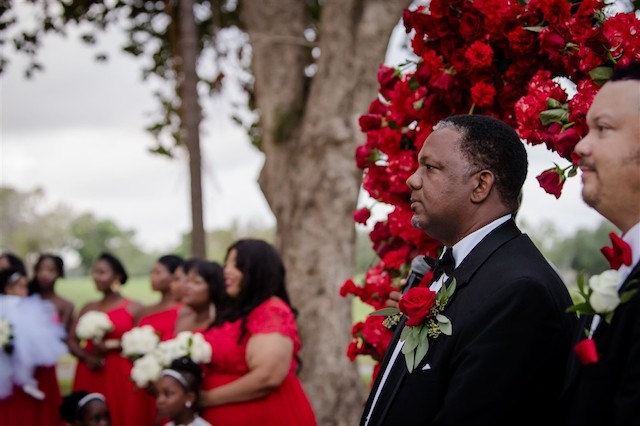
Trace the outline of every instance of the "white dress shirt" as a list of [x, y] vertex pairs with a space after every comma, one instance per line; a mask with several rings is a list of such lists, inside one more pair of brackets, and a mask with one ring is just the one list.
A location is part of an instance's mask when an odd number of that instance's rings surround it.
[[[468, 235], [458, 242], [452, 248], [456, 266], [460, 265], [469, 253], [474, 249], [476, 245], [492, 231], [510, 219], [512, 215], [506, 215], [499, 218]], [[374, 409], [391, 370], [402, 348], [404, 341], [399, 340], [388, 363], [376, 392], [365, 422], [365, 426], [367, 426]], [[449, 277], [443, 273], [441, 277], [430, 286], [430, 290], [438, 292]], [[450, 248], [446, 248], [443, 254]]]

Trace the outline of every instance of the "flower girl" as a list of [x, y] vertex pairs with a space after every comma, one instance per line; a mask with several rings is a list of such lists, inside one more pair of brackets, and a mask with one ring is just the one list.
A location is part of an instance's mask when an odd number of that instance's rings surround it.
[[186, 426], [211, 426], [209, 423], [197, 415], [197, 402], [200, 386], [202, 382], [202, 373], [200, 368], [189, 356], [184, 356], [173, 361], [169, 368], [162, 370], [160, 377], [156, 382], [157, 396], [157, 404], [158, 412], [161, 418], [167, 418], [172, 420], [165, 426], [173, 426], [177, 425]]
[[15, 269], [0, 270], [0, 400], [12, 395], [13, 385], [21, 387], [24, 392], [36, 399], [43, 400], [46, 396], [38, 387], [38, 383], [34, 377], [35, 368], [39, 366], [51, 366], [56, 364], [59, 358], [67, 352], [67, 348], [64, 342], [65, 332], [61, 324], [55, 322], [56, 310], [53, 304], [47, 301], [43, 301], [37, 294], [27, 298], [27, 279], [23, 274]]

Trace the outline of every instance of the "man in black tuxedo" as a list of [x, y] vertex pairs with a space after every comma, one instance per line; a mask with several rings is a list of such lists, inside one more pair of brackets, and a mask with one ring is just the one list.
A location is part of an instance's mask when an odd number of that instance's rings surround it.
[[[589, 132], [578, 144], [575, 149], [580, 158], [583, 185], [582, 194], [584, 201], [609, 220], [621, 230], [623, 239], [631, 250], [630, 263], [619, 267], [618, 293], [640, 289], [640, 63], [636, 62], [628, 66], [615, 70], [613, 75], [597, 94], [587, 115]], [[565, 392], [563, 398], [568, 414], [562, 425], [640, 425], [640, 294], [635, 294], [630, 300], [617, 306], [610, 324], [600, 320], [599, 316], [587, 319], [586, 328], [590, 330], [597, 350], [598, 359], [596, 363], [582, 364], [574, 354], [570, 361]], [[582, 328], [576, 341], [586, 337]]]
[[437, 125], [420, 150], [418, 170], [406, 181], [412, 191], [413, 224], [441, 242], [454, 258], [455, 266], [449, 277], [445, 274], [430, 286], [434, 291], [456, 278], [457, 287], [444, 312], [452, 324], [452, 334], [431, 339], [427, 355], [410, 374], [401, 351], [400, 333], [404, 326], [404, 320], [399, 324], [364, 410], [361, 425], [373, 426], [384, 425], [545, 425], [557, 417], [557, 400], [560, 393], [573, 330], [573, 319], [564, 312], [571, 302], [564, 284], [528, 237], [519, 231], [512, 218], [527, 171], [527, 156], [522, 143], [513, 129], [496, 119], [475, 115], [450, 117]]

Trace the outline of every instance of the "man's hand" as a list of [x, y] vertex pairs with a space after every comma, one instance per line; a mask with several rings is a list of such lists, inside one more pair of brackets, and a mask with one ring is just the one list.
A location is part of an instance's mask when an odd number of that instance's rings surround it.
[[396, 308], [398, 308], [398, 303], [402, 295], [402, 291], [404, 287], [405, 287], [407, 283], [407, 279], [401, 279], [399, 283], [398, 291], [392, 291], [389, 295], [389, 297], [386, 302], [386, 306]]

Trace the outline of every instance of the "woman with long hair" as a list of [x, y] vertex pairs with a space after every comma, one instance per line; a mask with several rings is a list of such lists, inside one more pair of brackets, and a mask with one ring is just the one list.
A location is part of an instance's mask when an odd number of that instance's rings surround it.
[[300, 345], [294, 312], [285, 285], [285, 270], [280, 256], [270, 244], [260, 240], [245, 239], [236, 242], [227, 251], [224, 270], [226, 301], [221, 305], [211, 326], [204, 334], [213, 347], [211, 363], [205, 369], [205, 378], [201, 395], [202, 417], [213, 425], [255, 426], [300, 426], [315, 425], [316, 421], [310, 404], [296, 375]]

